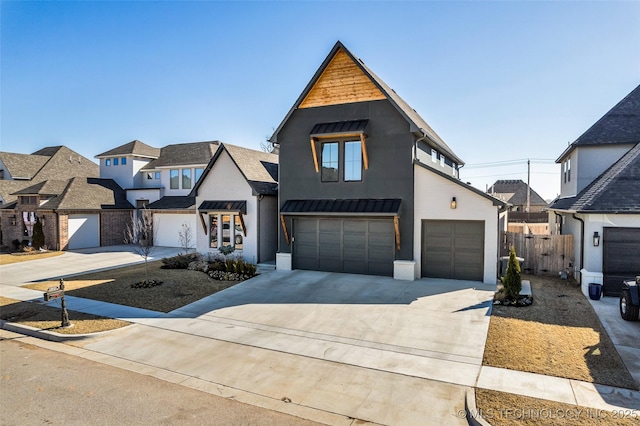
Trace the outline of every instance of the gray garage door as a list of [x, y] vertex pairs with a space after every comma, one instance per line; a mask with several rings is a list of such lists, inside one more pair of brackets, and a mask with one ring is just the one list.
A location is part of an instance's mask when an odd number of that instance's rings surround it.
[[293, 224], [293, 268], [310, 270], [392, 276], [393, 270], [395, 235], [393, 221], [389, 219], [385, 220], [374, 219], [370, 220], [339, 218], [295, 218]]
[[480, 281], [484, 280], [484, 221], [452, 221], [422, 220], [422, 260], [421, 264], [422, 276], [429, 277]]
[[605, 295], [616, 296], [620, 294], [622, 287], [622, 281], [632, 279], [637, 275], [640, 275], [640, 228], [619, 228], [605, 227], [603, 231], [603, 292]]

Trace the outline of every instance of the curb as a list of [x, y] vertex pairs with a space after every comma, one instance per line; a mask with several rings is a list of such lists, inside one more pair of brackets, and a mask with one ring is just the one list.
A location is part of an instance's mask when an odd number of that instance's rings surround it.
[[63, 334], [52, 331], [44, 330], [21, 324], [0, 320], [0, 328], [9, 331], [49, 341], [63, 343], [67, 341], [77, 341], [99, 336], [118, 330], [128, 327], [129, 326], [122, 327], [115, 329], [92, 333], [78, 334]]
[[475, 388], [471, 387], [467, 387], [466, 391], [465, 406], [466, 414], [466, 418], [470, 426], [491, 426], [491, 424], [486, 421], [478, 410], [476, 404], [475, 392]]

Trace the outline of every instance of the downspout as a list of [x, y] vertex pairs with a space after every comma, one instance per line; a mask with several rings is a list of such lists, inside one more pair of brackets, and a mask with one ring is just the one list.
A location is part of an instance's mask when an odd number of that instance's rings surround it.
[[583, 269], [584, 267], [583, 263], [584, 259], [584, 237], [585, 227], [584, 220], [576, 216], [576, 213], [573, 213], [572, 217], [577, 220], [581, 222], [581, 238], [580, 245], [581, 243], [580, 252], [580, 269]]
[[261, 220], [260, 218], [261, 214], [261, 202], [263, 198], [263, 194], [259, 194], [256, 198], [257, 198], [257, 222], [256, 226], [257, 234], [256, 249], [257, 247], [256, 253], [257, 257], [256, 264], [260, 262], [261, 256], [261, 237], [260, 232], [261, 232], [260, 228]]

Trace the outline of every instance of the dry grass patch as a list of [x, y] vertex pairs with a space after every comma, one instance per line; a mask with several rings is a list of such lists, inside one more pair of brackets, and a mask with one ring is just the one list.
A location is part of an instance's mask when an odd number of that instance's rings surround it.
[[[123, 327], [130, 324], [129, 322], [73, 311], [68, 311], [70, 320], [74, 327], [67, 328], [60, 328], [61, 322], [61, 310], [59, 305], [59, 301], [44, 305], [32, 302], [25, 302], [0, 296], [0, 319], [14, 323], [25, 325], [39, 329], [54, 331], [61, 334], [81, 334], [92, 333], [111, 330]], [[52, 305], [57, 302], [57, 306]]]
[[532, 276], [522, 276], [531, 282], [534, 304], [529, 307], [514, 307], [494, 305], [484, 354], [483, 365], [535, 373], [633, 389], [637, 389], [637, 385], [625, 367], [615, 348], [588, 301], [581, 292], [579, 286], [554, 277]]
[[476, 389], [476, 402], [478, 413], [471, 414], [479, 414], [493, 426], [524, 425], [547, 425], [551, 424], [560, 426], [581, 425], [589, 426], [604, 425], [616, 425], [625, 426], [638, 425], [640, 421], [640, 412], [632, 410], [622, 410], [614, 412], [606, 411], [550, 401], [484, 389]]
[[[141, 264], [105, 271], [76, 276], [65, 280], [65, 295], [107, 302], [161, 312], [169, 312], [196, 301], [237, 284], [239, 281], [219, 281], [211, 278], [203, 272], [180, 269], [161, 269], [161, 261], [149, 262], [149, 280], [162, 281], [161, 285], [149, 288], [132, 288], [131, 285], [145, 280], [145, 265]], [[41, 291], [45, 291], [50, 287], [59, 285], [57, 281], [47, 281], [28, 285], [24, 287]]]
[[53, 251], [41, 252], [35, 251], [33, 252], [21, 252], [9, 254], [0, 254], [0, 266], [3, 265], [40, 259], [58, 256], [65, 253], [61, 251]]

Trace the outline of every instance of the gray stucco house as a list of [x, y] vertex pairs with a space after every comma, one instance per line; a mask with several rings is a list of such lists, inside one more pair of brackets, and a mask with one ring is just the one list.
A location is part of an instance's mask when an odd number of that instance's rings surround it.
[[638, 86], [572, 143], [555, 161], [561, 165], [561, 195], [548, 207], [557, 219], [551, 223], [557, 233], [574, 235], [574, 262], [577, 279], [581, 282], [584, 294], [588, 294], [588, 283], [602, 283], [604, 295], [616, 295], [620, 292], [623, 280], [640, 275], [640, 86]]
[[393, 276], [398, 279], [412, 280], [419, 277], [436, 277], [482, 281], [495, 284], [498, 252], [498, 210], [504, 203], [460, 181], [457, 172], [463, 162], [423, 119], [383, 81], [341, 43], [337, 42], [269, 140], [279, 148], [280, 163], [279, 194], [280, 231], [276, 264], [278, 269], [304, 269]]

